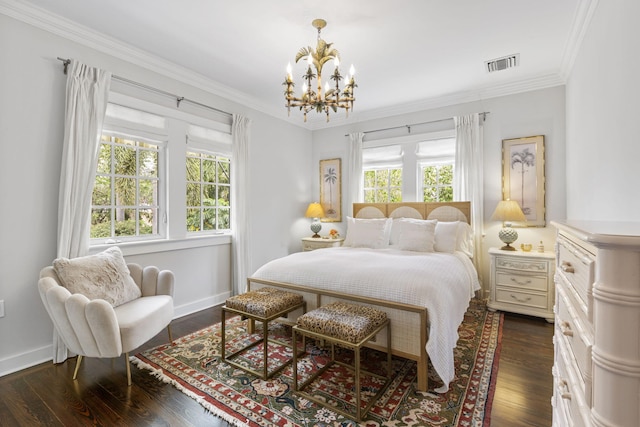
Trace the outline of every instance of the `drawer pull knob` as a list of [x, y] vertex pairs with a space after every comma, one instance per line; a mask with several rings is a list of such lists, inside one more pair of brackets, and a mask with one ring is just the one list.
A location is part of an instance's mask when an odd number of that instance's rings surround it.
[[572, 267], [570, 263], [566, 261], [563, 261], [561, 265], [562, 272], [563, 271], [567, 273], [574, 273], [575, 271], [574, 267]]
[[524, 299], [519, 298], [515, 295], [514, 294], [510, 294], [511, 298], [519, 302], [524, 303], [531, 301], [531, 297], [528, 297]]
[[562, 323], [561, 321], [561, 328], [562, 334], [566, 336], [573, 337], [573, 332], [571, 329], [570, 325], [567, 321], [563, 321]]
[[511, 280], [512, 281], [519, 285], [524, 286], [531, 284], [531, 280], [521, 281], [517, 280], [517, 279], [512, 277]]
[[[571, 400], [572, 396], [569, 390], [568, 384], [566, 380], [562, 379], [559, 382], [559, 386], [561, 394], [562, 399]], [[563, 390], [567, 390], [564, 393]]]

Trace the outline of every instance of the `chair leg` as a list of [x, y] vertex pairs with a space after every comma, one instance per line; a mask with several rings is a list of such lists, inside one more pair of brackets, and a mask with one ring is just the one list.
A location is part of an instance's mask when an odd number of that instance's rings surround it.
[[73, 380], [76, 380], [78, 371], [82, 361], [83, 357], [82, 355], [78, 355], [77, 358], [76, 364], [73, 376]]
[[127, 380], [128, 386], [131, 386], [132, 385], [131, 376], [130, 364], [129, 357], [129, 352], [125, 353], [125, 357], [127, 376]]
[[174, 345], [172, 336], [171, 325], [169, 325], [171, 324], [167, 325], [167, 329], [170, 343], [172, 344], [170, 345]]

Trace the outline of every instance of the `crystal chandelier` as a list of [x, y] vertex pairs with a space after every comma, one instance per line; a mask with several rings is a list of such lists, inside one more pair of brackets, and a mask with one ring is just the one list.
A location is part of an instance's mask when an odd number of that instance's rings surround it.
[[[286, 78], [283, 84], [286, 88], [284, 93], [287, 103], [288, 115], [292, 107], [299, 107], [304, 113], [304, 121], [307, 122], [307, 113], [315, 109], [318, 113], [325, 112], [328, 123], [330, 111], [337, 112], [338, 108], [344, 108], [348, 117], [349, 110], [353, 109], [355, 82], [354, 78], [355, 70], [351, 64], [350, 73], [345, 80], [344, 88], [340, 91], [340, 82], [343, 78], [339, 70], [339, 52], [332, 47], [332, 43], [326, 43], [320, 36], [321, 31], [326, 25], [326, 21], [322, 19], [316, 19], [312, 21], [312, 26], [318, 30], [317, 45], [315, 51], [310, 47], [302, 47], [296, 55], [296, 63], [301, 59], [306, 58], [308, 65], [307, 71], [302, 77], [304, 81], [301, 97], [296, 97], [294, 94], [291, 64], [288, 64]], [[330, 78], [334, 84], [332, 88], [327, 81], [323, 89], [322, 84], [322, 68], [328, 60], [333, 60], [335, 68]], [[312, 80], [317, 77], [317, 90], [313, 89]], [[313, 65], [316, 74], [312, 69]]]

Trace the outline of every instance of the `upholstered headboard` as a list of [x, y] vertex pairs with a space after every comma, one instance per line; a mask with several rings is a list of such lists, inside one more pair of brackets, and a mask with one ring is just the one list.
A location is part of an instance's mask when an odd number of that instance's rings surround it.
[[353, 203], [353, 217], [358, 218], [383, 218], [387, 217], [394, 218], [436, 219], [440, 221], [462, 221], [470, 224], [471, 219], [470, 210], [470, 202], [411, 202], [389, 203]]

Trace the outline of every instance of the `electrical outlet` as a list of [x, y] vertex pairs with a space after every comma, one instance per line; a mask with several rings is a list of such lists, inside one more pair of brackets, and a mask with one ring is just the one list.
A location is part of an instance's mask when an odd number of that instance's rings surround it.
[[0, 318], [1, 318], [5, 316], [4, 301], [5, 300], [0, 300]]

